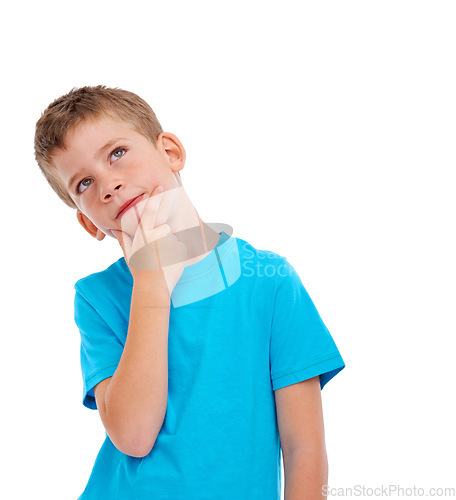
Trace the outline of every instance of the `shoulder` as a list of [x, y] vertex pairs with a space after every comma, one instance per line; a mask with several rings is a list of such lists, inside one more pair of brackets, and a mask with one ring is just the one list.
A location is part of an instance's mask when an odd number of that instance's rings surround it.
[[242, 260], [247, 261], [251, 260], [252, 261], [259, 262], [266, 266], [268, 264], [275, 267], [285, 266], [289, 265], [288, 264], [287, 258], [280, 254], [276, 252], [270, 250], [262, 249], [258, 248], [245, 240], [240, 238], [236, 238], [238, 243], [239, 254]]
[[257, 278], [265, 279], [277, 286], [283, 281], [295, 280], [297, 277], [297, 273], [289, 262], [286, 257], [274, 251], [258, 248], [245, 240], [237, 238], [238, 242], [239, 254], [244, 277], [245, 276], [254, 276]]
[[76, 322], [78, 326], [92, 322], [100, 325], [103, 321], [114, 331], [123, 331], [128, 323], [129, 309], [133, 284], [133, 279], [123, 257], [105, 269], [91, 274], [77, 280], [74, 286], [74, 309]]
[[88, 275], [77, 280], [74, 285], [75, 291], [82, 291], [86, 290], [88, 291], [101, 288], [111, 288], [122, 283], [132, 285], [133, 279], [124, 258], [123, 257], [112, 264], [105, 269]]

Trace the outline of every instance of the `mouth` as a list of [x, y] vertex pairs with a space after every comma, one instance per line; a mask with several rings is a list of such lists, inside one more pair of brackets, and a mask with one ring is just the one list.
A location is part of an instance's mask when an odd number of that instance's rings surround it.
[[130, 200], [125, 203], [125, 204], [121, 206], [116, 218], [117, 219], [121, 217], [124, 213], [138, 203], [142, 199], [143, 195], [143, 194], [140, 195]]

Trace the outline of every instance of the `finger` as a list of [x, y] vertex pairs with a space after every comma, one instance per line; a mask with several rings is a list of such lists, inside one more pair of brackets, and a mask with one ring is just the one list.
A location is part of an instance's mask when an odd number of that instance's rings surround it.
[[155, 223], [156, 226], [164, 223], [168, 221], [173, 213], [180, 210], [185, 211], [185, 220], [180, 221], [180, 230], [184, 230], [199, 225], [199, 219], [196, 210], [192, 207], [190, 208], [186, 202], [188, 198], [184, 189], [181, 187], [172, 187], [166, 190], [160, 204]]
[[[141, 199], [129, 209], [128, 209], [121, 215], [120, 220], [121, 227], [117, 227], [129, 235], [132, 240], [138, 231], [139, 234], [141, 232], [138, 229], [138, 225], [140, 221], [145, 207], [148, 202], [151, 201], [151, 196], [155, 202], [157, 201], [156, 197], [157, 189], [152, 191], [152, 195], [149, 193], [145, 193], [141, 195]], [[140, 234], [138, 239], [141, 240], [141, 234]]]
[[138, 228], [137, 232], [141, 233], [142, 240], [144, 244], [148, 244], [148, 240], [146, 236], [146, 231], [155, 228], [155, 224], [159, 207], [164, 195], [164, 190], [162, 186], [158, 186], [152, 193], [150, 197], [147, 201], [140, 217], [139, 216], [136, 206], [134, 207], [136, 214], [138, 218]]

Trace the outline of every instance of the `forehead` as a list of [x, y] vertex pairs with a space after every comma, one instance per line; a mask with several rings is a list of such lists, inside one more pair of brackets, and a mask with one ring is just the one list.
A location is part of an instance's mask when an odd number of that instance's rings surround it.
[[70, 128], [66, 133], [64, 137], [64, 145], [60, 148], [55, 148], [52, 154], [52, 161], [59, 171], [70, 165], [74, 166], [87, 163], [97, 158], [98, 155], [105, 152], [104, 149], [121, 139], [126, 140], [134, 139], [147, 140], [147, 138], [135, 130], [134, 126], [121, 120], [103, 116], [95, 118], [87, 118]]
[[110, 139], [115, 135], [122, 134], [130, 136], [135, 136], [139, 134], [132, 125], [126, 122], [106, 116], [94, 117], [87, 118], [70, 128], [64, 137], [64, 145], [63, 150], [68, 150], [74, 147], [82, 144], [86, 146], [93, 145], [97, 145], [99, 141]]

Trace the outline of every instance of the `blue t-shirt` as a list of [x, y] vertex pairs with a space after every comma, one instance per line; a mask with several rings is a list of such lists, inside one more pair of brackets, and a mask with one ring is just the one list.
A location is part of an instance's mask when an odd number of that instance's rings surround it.
[[[171, 295], [168, 342], [168, 395], [166, 416], [151, 453], [142, 458], [129, 456], [117, 450], [107, 435], [95, 461], [87, 486], [79, 500], [279, 500], [281, 495], [281, 453], [274, 394], [274, 390], [320, 375], [321, 388], [344, 368], [345, 364], [333, 340], [296, 272], [285, 258], [273, 252], [258, 250], [242, 239], [229, 236], [222, 230], [218, 244], [205, 258], [185, 268]], [[81, 363], [83, 382], [83, 404], [89, 409], [97, 409], [93, 387], [105, 378], [113, 376], [122, 354], [127, 335], [133, 278], [123, 257], [105, 270], [80, 279], [75, 285], [75, 320], [81, 334]]]

